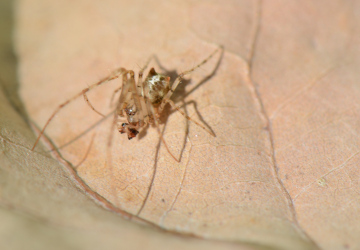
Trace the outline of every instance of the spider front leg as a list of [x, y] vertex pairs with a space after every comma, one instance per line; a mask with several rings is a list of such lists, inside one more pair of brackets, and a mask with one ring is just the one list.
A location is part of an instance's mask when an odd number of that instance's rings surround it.
[[[138, 92], [138, 87], [135, 81], [134, 72], [130, 69], [123, 77], [123, 89], [121, 93], [119, 101], [117, 106], [116, 113], [117, 116], [126, 118], [126, 122], [123, 122], [121, 125], [117, 124], [118, 130], [121, 133], [127, 133], [129, 139], [135, 138], [138, 133], [138, 130], [146, 124], [144, 120], [143, 108], [141, 103], [144, 102], [142, 96]], [[127, 79], [127, 74], [129, 74], [131, 78]]]
[[[126, 70], [124, 68], [120, 68], [114, 71], [113, 71], [111, 75], [107, 77], [106, 77], [84, 89], [79, 93], [75, 95], [58, 106], [54, 111], [47, 121], [37, 138], [31, 150], [33, 151], [34, 150], [43, 134], [44, 134], [45, 130], [52, 120], [60, 110], [76, 99], [81, 96], [84, 96], [85, 100], [87, 99], [86, 94], [86, 93], [99, 86], [103, 84], [112, 80], [116, 79], [122, 75], [123, 75]], [[96, 112], [97, 112], [88, 101], [87, 100], [87, 104]], [[102, 115], [101, 113], [98, 114]]]
[[151, 56], [147, 61], [145, 65], [140, 69], [138, 76], [138, 82], [137, 86], [138, 90], [138, 94], [140, 98], [140, 102], [142, 111], [143, 113], [144, 125], [148, 124], [149, 122], [149, 113], [144, 96], [145, 86], [144, 87], [145, 82], [143, 80], [143, 73], [144, 71], [148, 66], [153, 56]]

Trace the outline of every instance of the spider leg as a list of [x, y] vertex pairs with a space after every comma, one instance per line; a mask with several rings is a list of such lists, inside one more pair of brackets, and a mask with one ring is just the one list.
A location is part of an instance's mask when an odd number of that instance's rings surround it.
[[[123, 75], [123, 86], [121, 94], [117, 105], [115, 115], [122, 117], [126, 117], [127, 123], [118, 124], [118, 131], [121, 133], [127, 133], [129, 140], [136, 136], [139, 128], [143, 126], [144, 121], [143, 120], [142, 110], [140, 106], [140, 98], [137, 92], [137, 89], [134, 77], [134, 73], [131, 69]], [[135, 106], [135, 115], [124, 114], [124, 110], [127, 110], [129, 104]], [[115, 124], [113, 125], [114, 127], [117, 121], [115, 117], [114, 120]], [[130, 74], [130, 78], [128, 78], [127, 74]]]
[[109, 135], [107, 146], [107, 154], [108, 162], [111, 163], [111, 159], [110, 150], [112, 144], [113, 132], [114, 129], [117, 122], [118, 115], [119, 116], [123, 116], [123, 107], [126, 107], [127, 103], [131, 97], [132, 96], [128, 95], [130, 85], [128, 79], [127, 75], [129, 71], [128, 71], [124, 69], [124, 71], [122, 79], [122, 91], [119, 98], [114, 114], [114, 116]]
[[[112, 161], [111, 149], [114, 129], [117, 122], [118, 114], [117, 110], [115, 110], [114, 115], [113, 122], [112, 120], [111, 128], [109, 132], [107, 144], [106, 153], [106, 164], [109, 170], [110, 174], [111, 181], [116, 181], [114, 178], [114, 171]], [[113, 194], [116, 200], [116, 204], [117, 202], [117, 186], [115, 185], [113, 190]], [[120, 99], [117, 105], [117, 109], [121, 106]]]
[[164, 107], [170, 98], [177, 87], [181, 82], [184, 76], [194, 71], [199, 68], [203, 65], [215, 55], [222, 47], [220, 47], [213, 52], [205, 59], [200, 63], [194, 67], [181, 73], [175, 80], [168, 93], [164, 96], [163, 101], [160, 106], [159, 109], [160, 114], [164, 108]]
[[122, 88], [122, 86], [118, 88], [114, 91], [110, 100], [110, 107], [111, 107], [115, 96], [117, 92], [119, 92]]
[[150, 110], [154, 119], [154, 122], [156, 126], [157, 130], [158, 133], [161, 140], [165, 146], [168, 152], [172, 157], [175, 161], [179, 162], [181, 161], [176, 158], [175, 157], [171, 152], [168, 147], [166, 142], [165, 139], [164, 139], [159, 127], [157, 115], [156, 114], [153, 106], [150, 104], [151, 105], [147, 105], [150, 106]]
[[95, 109], [91, 103], [90, 102], [86, 94], [87, 93], [83, 93], [83, 96], [86, 102], [90, 107], [93, 111], [100, 115], [100, 116], [105, 117], [105, 115], [104, 115]]
[[138, 82], [137, 87], [139, 92], [140, 91], [139, 95], [141, 108], [144, 121], [144, 126], [148, 124], [150, 120], [149, 115], [149, 109], [146, 104], [145, 97], [144, 98], [145, 94], [145, 82], [143, 82], [143, 73], [144, 71], [148, 66], [150, 62], [154, 57], [155, 56], [150, 56], [145, 64], [140, 70], [138, 76]]
[[123, 111], [126, 106], [127, 106], [128, 102], [131, 98], [131, 93], [129, 93], [130, 85], [128, 81], [128, 75], [127, 77], [128, 71], [126, 71], [123, 75], [123, 80], [122, 78], [123, 84], [121, 94], [120, 94], [118, 102], [116, 109], [116, 114], [122, 117], [124, 116]]
[[143, 95], [139, 95], [140, 102], [141, 106], [142, 116], [144, 120], [144, 122], [143, 126], [147, 125], [149, 122], [149, 113], [146, 103], [146, 101]]
[[175, 109], [179, 112], [187, 119], [191, 121], [200, 127], [211, 135], [215, 137], [215, 134], [211, 131], [207, 129], [207, 128], [191, 118], [192, 117], [187, 116], [180, 108], [176, 106], [174, 102], [171, 100], [167, 100], [167, 104], [168, 102], [171, 106], [171, 107]]
[[[129, 71], [124, 69], [124, 71], [122, 75], [122, 91], [119, 97], [116, 108], [114, 114], [113, 120], [111, 126], [108, 137], [106, 153], [107, 161], [107, 165], [111, 174], [112, 177], [113, 175], [113, 169], [111, 153], [111, 149], [113, 136], [113, 132], [117, 123], [118, 116], [122, 117], [123, 115], [123, 108], [127, 106], [127, 104], [131, 98], [131, 92], [129, 93], [130, 86], [127, 74], [129, 73]], [[117, 197], [116, 194], [116, 186], [114, 192], [115, 197]]]
[[142, 127], [144, 124], [144, 119], [142, 110], [142, 106], [140, 102], [140, 99], [139, 94], [137, 88], [136, 81], [135, 83], [134, 71], [130, 70], [129, 72], [130, 76], [130, 79], [129, 79], [131, 86], [132, 96], [134, 100], [134, 102], [137, 112], [139, 116], [139, 125], [137, 126]]
[[96, 134], [95, 132], [92, 136], [90, 143], [86, 152], [83, 158], [79, 163], [74, 166], [75, 169], [79, 167], [86, 159], [90, 152], [91, 148], [93, 144], [93, 142]]
[[[147, 61], [145, 65], [140, 69], [138, 79], [138, 84], [137, 86], [139, 89], [142, 84], [142, 79], [144, 70], [148, 67], [148, 65], [150, 62], [152, 58], [152, 55]], [[116, 89], [112, 95], [110, 103], [110, 107], [111, 106], [114, 98], [117, 92], [121, 90], [122, 87], [118, 87], [120, 88]], [[143, 96], [143, 91], [141, 93]]]
[[140, 96], [140, 102], [143, 114], [144, 124], [144, 126], [148, 124], [150, 120], [149, 113], [149, 107], [147, 106], [147, 102], [145, 99], [145, 90], [146, 86], [145, 85], [145, 81], [142, 80], [143, 76], [143, 72], [147, 67], [151, 59], [151, 56], [148, 61], [144, 67], [140, 70], [138, 78], [138, 84], [137, 86], [139, 91], [140, 88], [139, 98]]
[[94, 88], [101, 85], [102, 84], [110, 81], [115, 79], [119, 77], [127, 71], [123, 68], [118, 68], [120, 69], [115, 70], [110, 76], [106, 77], [84, 89], [79, 93], [75, 95], [58, 106], [47, 121], [37, 138], [31, 150], [33, 151], [44, 133], [45, 130], [51, 121], [60, 110], [74, 100], [88, 92]]

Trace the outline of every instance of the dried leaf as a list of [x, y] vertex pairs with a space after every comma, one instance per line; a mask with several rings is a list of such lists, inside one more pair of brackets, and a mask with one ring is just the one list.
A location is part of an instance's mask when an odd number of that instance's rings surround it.
[[[53, 160], [43, 156], [46, 152], [40, 146], [31, 154], [31, 140], [22, 143], [36, 164], [46, 166], [52, 162], [53, 173], [46, 171], [49, 167], [39, 170], [41, 179], [46, 178], [67, 188], [77, 186], [106, 208], [170, 231], [225, 241], [247, 242], [283, 249], [358, 248], [358, 203], [359, 122], [359, 85], [357, 81], [359, 29], [359, 7], [356, 2], [330, 1], [324, 6], [321, 2], [305, 1], [298, 2], [280, 1], [206, 1], [87, 1], [67, 2], [27, 1], [19, 2], [17, 48], [20, 60], [21, 93], [28, 112], [36, 124], [41, 127], [58, 105], [120, 66], [137, 71], [153, 53], [157, 56], [162, 66], [173, 76], [195, 65], [206, 57], [220, 45], [224, 45], [225, 53], [212, 59], [188, 78], [175, 94], [173, 100], [184, 108], [187, 114], [213, 130], [217, 134], [215, 138], [168, 108], [162, 117], [162, 131], [171, 151], [182, 159], [180, 163], [175, 162], [161, 143], [155, 128], [149, 127], [141, 133], [138, 139], [129, 140], [118, 133], [110, 134], [111, 117], [103, 120], [80, 98], [62, 109], [46, 130], [46, 134], [59, 149], [58, 159], [66, 159], [64, 170]], [[87, 95], [93, 106], [107, 114], [113, 110], [109, 107], [111, 94], [122, 82], [116, 81], [102, 85]], [[107, 161], [106, 153], [109, 134], [113, 139], [111, 166]], [[63, 177], [62, 171], [71, 176], [75, 184]], [[55, 186], [49, 190], [63, 190]], [[160, 69], [156, 63], [150, 65]]]

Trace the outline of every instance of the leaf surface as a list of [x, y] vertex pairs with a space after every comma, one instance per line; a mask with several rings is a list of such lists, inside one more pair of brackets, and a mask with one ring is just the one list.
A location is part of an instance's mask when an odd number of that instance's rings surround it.
[[[360, 242], [356, 239], [359, 216], [358, 184], [359, 142], [359, 101], [360, 91], [357, 70], [359, 63], [359, 7], [356, 2], [330, 1], [324, 7], [320, 2], [258, 1], [229, 1], [225, 4], [215, 1], [107, 1], [49, 2], [19, 1], [17, 43], [17, 49], [20, 59], [21, 94], [30, 117], [40, 127], [44, 125], [51, 114], [60, 104], [120, 66], [137, 72], [152, 54], [156, 55], [161, 65], [152, 60], [151, 65], [173, 77], [202, 61], [221, 44], [225, 47], [223, 55], [218, 54], [207, 63], [190, 75], [176, 91], [172, 99], [190, 116], [215, 132], [213, 137], [169, 108], [162, 114], [161, 130], [171, 152], [181, 159], [180, 164], [173, 160], [160, 140], [155, 128], [150, 126], [142, 131], [137, 138], [130, 141], [123, 135], [110, 131], [112, 116], [102, 120], [80, 97], [61, 110], [46, 130], [46, 135], [59, 149], [65, 168], [53, 167], [57, 172], [65, 171], [74, 182], [58, 181], [68, 187], [75, 184], [106, 208], [137, 220], [157, 226], [169, 231], [224, 241], [248, 242], [279, 248], [317, 249], [357, 248]], [[111, 114], [110, 97], [121, 82], [116, 80], [92, 90], [88, 95], [93, 106], [104, 114]], [[40, 144], [34, 152], [26, 151], [36, 157], [47, 155], [46, 151]], [[112, 139], [110, 164], [106, 156], [109, 135]], [[38, 171], [51, 181], [55, 178], [45, 168]], [[58, 163], [43, 156], [44, 159], [33, 158], [37, 164], [49, 165], [44, 160]], [[31, 138], [23, 144], [25, 148], [31, 148]]]

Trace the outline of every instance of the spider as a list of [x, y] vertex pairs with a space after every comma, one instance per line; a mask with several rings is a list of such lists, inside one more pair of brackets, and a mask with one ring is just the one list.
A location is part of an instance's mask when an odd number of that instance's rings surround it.
[[[194, 71], [203, 65], [215, 55], [221, 49], [218, 48], [199, 64], [192, 68], [181, 73], [170, 86], [170, 77], [156, 72], [152, 67], [143, 82], [143, 73], [150, 61], [149, 59], [146, 65], [138, 72], [138, 82], [135, 81], [135, 74], [133, 70], [128, 70], [121, 67], [112, 72], [108, 77], [104, 78], [84, 89], [79, 93], [58, 106], [47, 121], [37, 138], [32, 148], [34, 150], [45, 130], [51, 121], [60, 110], [78, 97], [83, 96], [86, 102], [90, 108], [100, 115], [104, 117], [104, 115], [97, 111], [91, 104], [87, 97], [86, 93], [98, 86], [118, 78], [122, 77], [122, 86], [114, 91], [112, 99], [117, 92], [121, 91], [114, 114], [114, 118], [111, 131], [112, 131], [116, 125], [118, 130], [121, 134], [126, 133], [129, 140], [137, 136], [140, 130], [150, 124], [155, 124], [160, 137], [170, 155], [179, 162], [170, 151], [159, 129], [159, 118], [166, 104], [170, 104], [172, 108], [176, 109], [187, 119], [193, 122], [213, 136], [216, 136], [213, 132], [207, 129], [202, 125], [188, 116], [178, 107], [174, 103], [170, 98], [182, 80], [184, 76]], [[120, 118], [125, 118], [126, 122], [119, 122]], [[111, 134], [109, 140], [109, 146], [111, 143]]]

